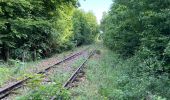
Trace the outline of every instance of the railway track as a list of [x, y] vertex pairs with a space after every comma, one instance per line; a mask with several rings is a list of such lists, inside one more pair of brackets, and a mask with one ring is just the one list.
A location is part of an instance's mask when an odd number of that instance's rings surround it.
[[[13, 91], [18, 89], [22, 87], [24, 83], [31, 79], [30, 77], [26, 77], [25, 79], [21, 80], [6, 86], [2, 88], [0, 88], [0, 99], [2, 99], [9, 96], [12, 92]], [[59, 61], [53, 65], [50, 66], [41, 71], [37, 72], [37, 74], [44, 74], [50, 70], [51, 69], [55, 67], [56, 65], [60, 65], [62, 63], [66, 61], [68, 61], [80, 55], [84, 52], [90, 48], [85, 48], [87, 49], [80, 51], [82, 52], [79, 52], [67, 57], [64, 59]]]
[[[92, 56], [95, 54], [96, 50], [93, 50], [83, 62], [75, 71], [67, 81], [63, 84], [63, 88], [69, 89], [71, 87], [70, 84], [71, 84], [77, 79], [79, 75], [83, 70], [84, 67], [86, 63], [90, 58]], [[54, 96], [49, 100], [56, 100], [56, 98], [58, 97]]]

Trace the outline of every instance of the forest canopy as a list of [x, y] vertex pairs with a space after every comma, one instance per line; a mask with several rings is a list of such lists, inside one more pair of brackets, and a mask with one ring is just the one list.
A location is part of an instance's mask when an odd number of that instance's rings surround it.
[[[78, 19], [73, 18], [75, 11], [77, 11], [79, 4], [78, 0], [1, 0], [0, 3], [0, 53], [2, 58], [7, 61], [9, 58], [18, 59], [23, 59], [23, 54], [24, 56], [25, 54], [24, 59], [29, 60], [33, 59], [33, 60], [39, 57], [45, 57], [50, 55], [55, 52], [59, 52], [73, 48], [76, 44], [75, 45], [75, 41], [81, 41], [81, 39], [89, 39], [84, 37], [86, 36], [90, 37], [92, 37], [87, 35], [95, 35], [97, 31], [96, 26], [96, 19], [94, 18], [93, 23], [88, 17], [95, 16], [91, 13], [92, 14], [84, 14], [87, 12], [82, 12], [82, 18], [83, 16], [85, 21], [79, 23], [84, 23], [90, 33], [81, 31], [80, 33], [74, 33], [77, 29], [74, 24]], [[78, 34], [81, 34], [82, 37], [77, 37]], [[92, 41], [91, 39], [86, 41], [88, 43]]]
[[93, 42], [94, 42], [95, 38], [97, 34], [98, 32], [99, 34], [99, 27], [97, 23], [96, 16], [93, 16], [95, 15], [91, 12], [87, 12], [87, 13], [81, 10], [75, 10], [74, 14], [73, 15], [73, 24], [74, 40], [76, 40], [78, 46], [79, 45], [85, 44], [89, 44]]

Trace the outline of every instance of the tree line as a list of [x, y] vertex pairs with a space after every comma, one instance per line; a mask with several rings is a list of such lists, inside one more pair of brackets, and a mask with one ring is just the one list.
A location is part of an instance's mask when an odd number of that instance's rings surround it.
[[[124, 59], [127, 60], [132, 59], [136, 60], [138, 58], [140, 63], [134, 62], [138, 64], [128, 69], [130, 78], [133, 79], [135, 76], [133, 83], [138, 81], [139, 82], [138, 78], [141, 80], [147, 80], [146, 84], [142, 84], [144, 90], [150, 92], [151, 94], [169, 98], [170, 94], [168, 84], [170, 76], [170, 38], [170, 0], [115, 0], [111, 7], [109, 12], [103, 14], [103, 19], [102, 19], [100, 28], [104, 32], [103, 37], [105, 45], [118, 54]], [[125, 97], [132, 99], [141, 97], [142, 99], [146, 93], [140, 94], [136, 91], [132, 94], [127, 94], [130, 92], [127, 92]], [[130, 79], [125, 79], [123, 84], [125, 85], [121, 87], [123, 92], [125, 88], [128, 87], [128, 83]], [[142, 64], [146, 66], [141, 67]], [[133, 91], [132, 89], [128, 91]], [[147, 75], [144, 77], [142, 76]], [[149, 84], [148, 82], [149, 79]]]
[[[0, 3], [0, 58], [6, 61], [10, 58], [13, 59], [28, 60], [35, 60], [35, 59], [49, 56], [54, 53], [59, 52], [73, 48], [76, 45], [80, 45], [92, 42], [94, 37], [98, 32], [98, 27], [96, 19], [93, 13], [87, 13], [81, 10], [78, 10], [79, 3], [78, 0], [1, 0]], [[81, 16], [77, 15], [77, 14], [81, 13]]]

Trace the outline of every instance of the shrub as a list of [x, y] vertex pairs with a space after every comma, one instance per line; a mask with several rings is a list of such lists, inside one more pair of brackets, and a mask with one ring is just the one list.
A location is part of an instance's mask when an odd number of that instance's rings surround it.
[[33, 90], [25, 95], [26, 96], [18, 97], [17, 100], [48, 100], [52, 98], [54, 96], [56, 96], [56, 100], [67, 100], [71, 97], [68, 95], [70, 95], [68, 91], [64, 89], [63, 89], [61, 85], [54, 82], [53, 84], [47, 85], [42, 85], [38, 88], [34, 90]]

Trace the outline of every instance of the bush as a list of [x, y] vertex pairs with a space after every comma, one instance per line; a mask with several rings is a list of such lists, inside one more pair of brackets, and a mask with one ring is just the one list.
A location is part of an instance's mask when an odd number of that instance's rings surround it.
[[[103, 81], [101, 81], [99, 91], [100, 94], [110, 99], [123, 100], [137, 100], [135, 99], [142, 100], [147, 98], [151, 98], [153, 100], [165, 100], [169, 98], [170, 98], [170, 85], [169, 83], [170, 81], [167, 74], [159, 75], [161, 74], [156, 74], [157, 72], [155, 69], [159, 69], [156, 67], [159, 67], [161, 64], [157, 59], [153, 58], [154, 59], [149, 59], [146, 61], [145, 62], [140, 59], [140, 58], [136, 56], [127, 60], [118, 59], [114, 56], [116, 58], [111, 58], [112, 60], [112, 64], [115, 63], [113, 69], [109, 67], [104, 63], [105, 59], [101, 61], [103, 68], [102, 70], [106, 71], [107, 73], [104, 77]], [[106, 57], [103, 57], [107, 60], [107, 58], [105, 58], [109, 55], [106, 54]], [[116, 60], [120, 61], [116, 64]], [[153, 68], [154, 65], [154, 69]]]
[[[115, 0], [109, 12], [103, 16], [103, 20], [101, 22], [101, 28], [104, 33], [104, 44], [112, 50], [121, 55], [122, 57], [127, 59], [121, 63], [127, 64], [122, 66], [120, 64], [120, 68], [116, 68], [117, 73], [115, 74], [117, 82], [116, 89], [119, 92], [115, 94], [118, 97], [123, 94], [122, 99], [144, 99], [149, 96], [157, 98], [158, 97], [169, 98], [170, 93], [170, 89], [168, 84], [170, 80], [170, 69], [169, 65], [170, 65], [169, 47], [170, 37], [169, 38], [170, 31], [168, 26], [170, 26], [170, 20], [169, 22], [170, 16], [170, 1], [165, 1], [141, 0]], [[114, 95], [113, 96], [114, 99]]]
[[56, 96], [56, 100], [68, 100], [70, 97], [70, 95], [68, 91], [64, 89], [63, 89], [61, 85], [54, 82], [53, 84], [49, 85], [42, 85], [38, 88], [30, 92], [24, 96], [16, 98], [18, 99], [16, 100], [49, 100], [54, 96]]

